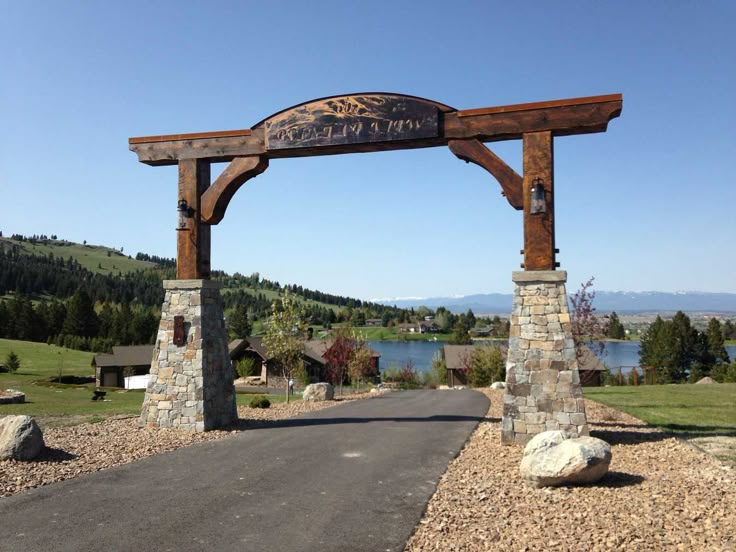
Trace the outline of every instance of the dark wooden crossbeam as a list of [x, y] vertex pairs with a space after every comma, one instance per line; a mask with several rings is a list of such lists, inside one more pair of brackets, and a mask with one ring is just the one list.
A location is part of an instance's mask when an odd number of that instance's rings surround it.
[[[192, 158], [218, 162], [230, 161], [236, 157], [265, 156], [269, 159], [420, 148], [446, 145], [450, 140], [475, 139], [485, 142], [520, 139], [525, 133], [551, 131], [553, 137], [605, 131], [610, 120], [620, 115], [622, 108], [622, 94], [598, 96], [465, 110], [438, 109], [438, 132], [434, 136], [422, 134], [414, 139], [410, 133], [396, 139], [388, 139], [342, 143], [320, 143], [315, 140], [308, 146], [289, 147], [282, 144], [269, 148], [267, 137], [268, 126], [272, 119], [277, 117], [282, 120], [292, 113], [314, 106], [316, 112], [330, 100], [322, 100], [287, 110], [260, 123], [252, 129], [130, 138], [128, 147], [138, 155], [139, 161], [153, 166], [177, 164], [180, 159]], [[380, 98], [394, 96], [388, 95], [373, 95]], [[367, 94], [349, 97], [371, 96]]]

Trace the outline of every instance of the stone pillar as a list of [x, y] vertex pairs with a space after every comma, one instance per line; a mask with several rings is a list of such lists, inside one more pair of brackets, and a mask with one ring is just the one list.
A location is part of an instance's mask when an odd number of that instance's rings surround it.
[[565, 271], [521, 271], [512, 273], [515, 287], [506, 370], [506, 387], [502, 423], [502, 443], [525, 445], [534, 435], [549, 430], [563, 430], [576, 436], [588, 435], [588, 431], [570, 320], [565, 284], [567, 275]]
[[[228, 343], [220, 294], [221, 283], [208, 280], [169, 280], [163, 282], [165, 294], [160, 323], [150, 371], [150, 378], [143, 403], [139, 425], [150, 427], [170, 427], [200, 432], [230, 425], [238, 421], [232, 368], [229, 356]], [[174, 341], [175, 316], [183, 317], [184, 343], [178, 346]]]

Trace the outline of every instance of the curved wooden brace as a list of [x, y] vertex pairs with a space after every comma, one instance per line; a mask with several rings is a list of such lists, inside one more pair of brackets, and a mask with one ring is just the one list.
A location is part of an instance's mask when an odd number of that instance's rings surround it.
[[269, 162], [266, 156], [236, 157], [226, 168], [223, 172], [201, 197], [201, 209], [200, 218], [203, 223], [214, 225], [218, 224], [223, 218], [226, 210], [234, 194], [244, 183], [262, 173], [268, 168]]
[[448, 140], [448, 146], [454, 155], [464, 161], [473, 163], [483, 168], [493, 175], [502, 187], [502, 193], [513, 207], [518, 210], [523, 210], [523, 194], [522, 177], [477, 139], [468, 139], [464, 140]]

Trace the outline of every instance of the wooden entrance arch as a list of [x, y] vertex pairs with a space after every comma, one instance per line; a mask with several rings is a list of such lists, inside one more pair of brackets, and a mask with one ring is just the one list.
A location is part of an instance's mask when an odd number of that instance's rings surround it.
[[[177, 279], [208, 279], [210, 274], [210, 227], [221, 221], [234, 194], [243, 184], [266, 170], [271, 159], [447, 146], [459, 159], [477, 164], [492, 174], [501, 186], [503, 194], [513, 208], [524, 211], [524, 269], [528, 271], [554, 270], [558, 265], [555, 260], [553, 151], [553, 137], [606, 131], [609, 120], [621, 114], [622, 95], [618, 94], [494, 107], [460, 110], [427, 99], [391, 93], [363, 93], [324, 98], [297, 105], [270, 116], [249, 129], [228, 131], [129, 138], [130, 149], [137, 153], [139, 161], [153, 166], [179, 165], [179, 203], [186, 202], [187, 216], [178, 234]], [[517, 173], [483, 144], [484, 142], [523, 139], [523, 176]], [[545, 209], [543, 213], [532, 215], [531, 192], [534, 181], [543, 185]], [[210, 172], [211, 162], [231, 162], [212, 183]]]
[[[544, 429], [559, 429], [577, 435], [588, 433], [572, 337], [563, 270], [555, 272], [553, 138], [559, 136], [606, 131], [608, 122], [622, 112], [621, 94], [496, 107], [462, 110], [418, 97], [383, 93], [364, 93], [318, 99], [286, 109], [245, 130], [130, 138], [130, 147], [144, 164], [179, 166], [177, 280], [164, 281], [166, 293], [140, 424], [203, 431], [232, 423], [238, 418], [218, 283], [210, 281], [210, 228], [221, 221], [234, 194], [244, 183], [265, 171], [271, 159], [446, 146], [461, 160], [479, 165], [495, 177], [511, 207], [524, 212], [524, 271], [511, 274], [516, 285], [507, 359], [507, 383], [502, 424], [502, 442], [522, 444]], [[523, 177], [516, 172], [483, 144], [488, 142], [512, 139], [523, 140]], [[210, 168], [213, 162], [230, 162], [221, 175], [212, 182]]]

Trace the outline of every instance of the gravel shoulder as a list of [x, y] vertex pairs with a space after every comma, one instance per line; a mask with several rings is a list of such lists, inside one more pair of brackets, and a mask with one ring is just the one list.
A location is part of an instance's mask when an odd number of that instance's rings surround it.
[[592, 435], [612, 444], [613, 458], [609, 474], [596, 485], [576, 488], [534, 489], [523, 485], [518, 468], [523, 449], [500, 445], [500, 422], [503, 392], [486, 390], [491, 402], [487, 421], [480, 424], [460, 454], [449, 466], [428, 506], [424, 516], [406, 547], [406, 552], [433, 551], [535, 550], [596, 551], [621, 550], [736, 550], [736, 474], [733, 468], [681, 441], [665, 434], [628, 415], [590, 401], [586, 405]]

